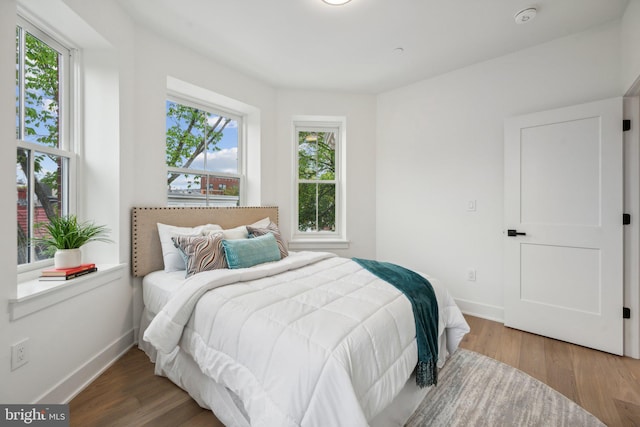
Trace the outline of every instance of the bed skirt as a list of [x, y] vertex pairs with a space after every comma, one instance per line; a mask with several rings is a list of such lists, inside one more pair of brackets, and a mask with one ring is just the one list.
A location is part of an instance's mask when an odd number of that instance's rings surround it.
[[[203, 408], [210, 409], [223, 424], [227, 426], [250, 427], [250, 422], [241, 401], [233, 392], [204, 375], [190, 355], [178, 347], [175, 351], [159, 358], [155, 348], [143, 340], [138, 339], [138, 347], [143, 350], [155, 365], [155, 374], [166, 377], [184, 390]], [[415, 411], [430, 388], [418, 388], [413, 374], [398, 395], [385, 410], [376, 416], [370, 423], [370, 427], [402, 427]], [[155, 315], [151, 313], [145, 308], [142, 314], [140, 328], [141, 337]]]

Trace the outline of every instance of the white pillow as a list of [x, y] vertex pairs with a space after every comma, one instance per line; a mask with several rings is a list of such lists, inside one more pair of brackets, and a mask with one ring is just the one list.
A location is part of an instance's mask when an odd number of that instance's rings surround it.
[[185, 270], [186, 266], [183, 258], [178, 248], [176, 248], [171, 237], [182, 236], [197, 236], [212, 232], [217, 230], [218, 232], [223, 229], [219, 225], [213, 224], [208, 224], [195, 227], [180, 227], [157, 223], [157, 226], [162, 249], [164, 265], [164, 271], [169, 272]]
[[[223, 235], [225, 240], [231, 240], [246, 239], [249, 237], [247, 229], [245, 225], [233, 228], [222, 230]], [[269, 217], [268, 217], [249, 225], [252, 227], [259, 228], [264, 228], [268, 226], [271, 222]], [[220, 229], [216, 230], [207, 230], [203, 231], [202, 235], [207, 235], [214, 234], [220, 230]]]
[[268, 217], [249, 225], [250, 226], [256, 228], [266, 228], [271, 222], [270, 218]]

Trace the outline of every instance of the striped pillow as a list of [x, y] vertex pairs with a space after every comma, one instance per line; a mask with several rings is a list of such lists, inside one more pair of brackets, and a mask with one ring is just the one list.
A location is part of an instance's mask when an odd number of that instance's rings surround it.
[[288, 251], [279, 229], [275, 223], [271, 222], [264, 228], [260, 228], [251, 226], [247, 226], [247, 230], [249, 234], [249, 237], [255, 237], [262, 236], [269, 233], [272, 233], [276, 239], [278, 246], [280, 251], [281, 259], [288, 256]]
[[218, 233], [205, 236], [177, 236], [172, 238], [175, 245], [182, 253], [186, 260], [186, 278], [199, 272], [211, 270], [228, 268], [222, 244], [224, 237], [222, 233]]

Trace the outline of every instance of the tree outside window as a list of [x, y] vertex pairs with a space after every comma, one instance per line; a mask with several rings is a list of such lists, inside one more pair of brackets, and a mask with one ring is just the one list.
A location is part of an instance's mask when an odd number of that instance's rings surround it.
[[300, 129], [297, 133], [298, 137], [298, 230], [302, 232], [336, 231], [336, 131], [327, 131], [305, 130]]
[[196, 106], [185, 100], [167, 100], [166, 105], [166, 153], [168, 205], [235, 206], [239, 205], [242, 179], [239, 157], [242, 123], [242, 119], [226, 113], [220, 113], [206, 107]]
[[26, 264], [49, 258], [53, 255], [31, 242], [31, 238], [39, 236], [39, 225], [48, 222], [53, 216], [68, 214], [68, 184], [71, 153], [68, 139], [62, 125], [64, 115], [68, 114], [65, 93], [65, 77], [68, 72], [67, 62], [70, 52], [41, 31], [27, 23], [16, 25], [16, 128], [17, 150], [16, 167], [18, 264]]

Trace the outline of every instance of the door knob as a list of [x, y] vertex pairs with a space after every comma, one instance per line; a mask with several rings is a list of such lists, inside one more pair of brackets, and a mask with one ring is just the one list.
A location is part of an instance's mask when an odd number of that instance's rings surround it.
[[507, 235], [510, 237], [515, 237], [521, 235], [523, 236], [527, 234], [524, 232], [519, 232], [516, 230], [512, 229], [508, 229], [507, 231]]

